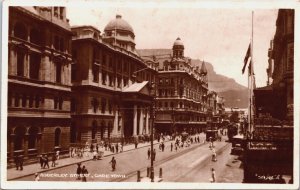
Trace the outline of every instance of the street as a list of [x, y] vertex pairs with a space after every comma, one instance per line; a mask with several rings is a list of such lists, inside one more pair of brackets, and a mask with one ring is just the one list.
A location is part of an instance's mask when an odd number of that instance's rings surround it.
[[[204, 134], [200, 134], [201, 143], [194, 143], [188, 147], [181, 148], [176, 152], [174, 147], [171, 153], [170, 146], [171, 142], [174, 144], [174, 141], [170, 141], [165, 143], [166, 145], [164, 152], [160, 151], [158, 145], [153, 146], [157, 152], [154, 164], [155, 176], [159, 176], [159, 168], [162, 168], [163, 174], [163, 182], [169, 182], [181, 181], [190, 182], [208, 182], [210, 175], [210, 170], [213, 166], [216, 171], [216, 179], [220, 175], [222, 170], [224, 170], [226, 162], [229, 158], [230, 148], [231, 146], [225, 141], [214, 143], [217, 154], [218, 162], [211, 162], [211, 151], [207, 142], [204, 143]], [[107, 182], [109, 181], [118, 182], [116, 181], [135, 182], [137, 179], [137, 171], [141, 170], [141, 176], [145, 178], [147, 169], [150, 165], [150, 159], [147, 158], [147, 152], [150, 147], [142, 148], [114, 155], [105, 157], [101, 160], [89, 161], [82, 163], [88, 170], [89, 174], [87, 178], [88, 181], [103, 181]], [[40, 181], [81, 181], [76, 179], [76, 173], [77, 165], [75, 164], [64, 167], [44, 172], [40, 174]], [[112, 171], [109, 163], [112, 158], [114, 156], [117, 162], [116, 170]], [[19, 181], [34, 181], [34, 175], [33, 175], [17, 179]]]

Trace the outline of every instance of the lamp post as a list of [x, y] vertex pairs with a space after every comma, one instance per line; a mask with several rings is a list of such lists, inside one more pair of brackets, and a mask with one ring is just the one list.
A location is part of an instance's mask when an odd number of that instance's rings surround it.
[[154, 182], [154, 169], [153, 165], [154, 159], [153, 144], [154, 136], [153, 132], [155, 116], [155, 98], [156, 94], [155, 89], [156, 87], [154, 82], [152, 82], [150, 87], [151, 89], [151, 90], [153, 97], [152, 104], [150, 108], [150, 112], [151, 126], [151, 152], [150, 156], [151, 154], [151, 159], [150, 174], [151, 182]]

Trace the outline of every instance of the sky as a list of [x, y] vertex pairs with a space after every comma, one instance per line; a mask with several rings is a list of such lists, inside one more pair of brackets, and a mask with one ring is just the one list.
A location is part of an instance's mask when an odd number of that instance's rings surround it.
[[266, 69], [268, 65], [268, 50], [270, 46], [270, 41], [274, 36], [276, 28], [276, 21], [278, 9], [261, 9], [211, 8], [177, 6], [173, 7], [163, 6], [159, 7], [153, 6], [134, 7], [121, 4], [116, 4], [108, 6], [98, 6], [96, 3], [91, 6], [67, 6], [67, 17], [70, 21], [70, 25], [91, 25], [97, 27], [102, 33], [109, 21], [115, 18], [116, 14], [120, 14], [133, 28], [135, 35], [136, 49], [155, 49], [162, 48], [171, 49], [176, 38], [180, 37], [184, 44], [185, 48], [185, 55], [193, 59], [198, 59], [203, 60], [212, 64], [216, 73], [221, 74], [234, 79], [242, 85], [247, 86], [247, 74], [242, 75], [243, 61], [249, 44], [251, 40], [251, 21], [252, 10], [254, 10], [253, 31], [253, 52], [254, 68], [257, 87], [261, 87], [266, 85], [267, 78]]

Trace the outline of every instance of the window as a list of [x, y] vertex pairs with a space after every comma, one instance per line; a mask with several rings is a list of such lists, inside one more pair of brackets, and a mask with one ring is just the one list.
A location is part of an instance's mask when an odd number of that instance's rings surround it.
[[58, 17], [58, 7], [54, 7], [54, 16], [57, 17]]
[[22, 98], [22, 107], [26, 107], [26, 103], [27, 99], [25, 93]]
[[168, 102], [165, 102], [165, 108], [168, 108]]
[[61, 131], [59, 128], [56, 128], [55, 131], [55, 142], [54, 146], [59, 146], [60, 145], [60, 141]]
[[74, 112], [76, 111], [76, 101], [73, 97], [71, 100], [71, 105], [70, 109], [72, 109], [69, 111]]
[[112, 105], [110, 100], [109, 102], [109, 112], [111, 115], [112, 111]]
[[30, 95], [29, 100], [29, 108], [32, 108], [33, 107], [33, 103], [34, 99], [33, 101], [33, 97], [34, 96]]
[[30, 73], [30, 78], [33, 79], [39, 79], [39, 74], [40, 66], [41, 58], [39, 54], [34, 53], [30, 55], [30, 71], [29, 75]]
[[95, 98], [93, 98], [91, 102], [92, 108], [93, 108], [93, 112], [96, 113], [98, 108], [99, 104], [98, 100]]
[[65, 49], [64, 44], [64, 38], [60, 38], [59, 41], [59, 50], [63, 52], [64, 52]]
[[56, 63], [56, 81], [57, 83], [61, 83], [61, 70], [62, 66], [61, 63]]
[[30, 127], [29, 132], [28, 130], [29, 135], [28, 142], [28, 149], [35, 149], [36, 147], [37, 136], [38, 132], [38, 128], [34, 127]]
[[63, 11], [64, 13], [64, 7], [59, 7], [60, 15], [60, 19], [63, 20], [63, 15], [64, 17]]
[[27, 31], [25, 25], [22, 23], [18, 22], [15, 24], [14, 31], [14, 36], [24, 40], [27, 40]]
[[99, 66], [95, 63], [94, 63], [92, 68], [93, 78], [93, 82], [99, 82]]
[[24, 76], [24, 58], [25, 56], [23, 52], [17, 52], [17, 76]]
[[103, 71], [102, 74], [102, 84], [105, 85], [106, 85], [106, 72]]
[[106, 99], [104, 98], [102, 98], [101, 105], [101, 112], [104, 113], [105, 113], [106, 107]]
[[97, 128], [97, 122], [95, 121], [93, 121], [92, 126], [92, 139], [95, 139], [96, 138]]
[[58, 98], [56, 96], [54, 99], [54, 109], [58, 109]]
[[19, 107], [19, 94], [16, 94], [15, 97], [15, 104], [14, 102], [15, 106], [15, 107]]
[[40, 31], [35, 28], [32, 28], [30, 32], [30, 42], [35, 44], [39, 45], [41, 44]]
[[117, 80], [117, 87], [120, 88], [121, 86], [121, 77], [118, 77]]
[[59, 50], [60, 42], [60, 40], [58, 36], [55, 36], [54, 39], [54, 48], [57, 50]]
[[40, 97], [37, 95], [35, 99], [35, 107], [38, 108], [39, 108], [40, 102]]
[[61, 96], [59, 99], [59, 110], [62, 110], [63, 106], [63, 98]]

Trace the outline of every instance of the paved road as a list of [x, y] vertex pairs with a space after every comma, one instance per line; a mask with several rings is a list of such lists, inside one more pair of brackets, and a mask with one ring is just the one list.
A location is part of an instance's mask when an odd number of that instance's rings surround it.
[[[150, 160], [147, 159], [147, 151], [149, 147], [148, 147], [135, 150], [114, 155], [117, 161], [117, 168], [115, 172], [111, 171], [111, 166], [109, 163], [112, 157], [112, 156], [105, 157], [101, 160], [94, 161], [90, 161], [83, 163], [89, 171], [90, 176], [88, 177], [88, 181], [118, 181], [123, 180], [135, 175], [137, 170], [148, 167], [150, 164]], [[60, 168], [42, 173], [40, 177], [40, 181], [78, 181], [74, 175], [76, 172], [77, 165], [71, 165], [61, 168]], [[170, 151], [170, 142], [166, 142], [166, 147], [164, 152], [159, 151], [158, 145], [153, 146], [155, 147], [157, 154], [155, 164], [164, 162], [168, 160], [192, 150], [202, 145], [198, 144], [194, 144], [187, 148], [179, 149], [178, 152]], [[22, 178], [19, 178], [18, 181], [31, 181], [35, 178], [33, 175]], [[204, 139], [204, 134], [201, 134], [202, 142]]]
[[[216, 162], [211, 161], [212, 152], [209, 148], [209, 145], [207, 144], [200, 146], [188, 152], [168, 161], [156, 166], [155, 169], [155, 175], [159, 175], [159, 168], [162, 168], [163, 174], [162, 179], [163, 177], [163, 182], [205, 182], [210, 183], [209, 179], [211, 175], [211, 168], [214, 168], [216, 171], [216, 179], [218, 183], [218, 176], [222, 175], [223, 172], [226, 168], [226, 164], [228, 160], [231, 157], [230, 152], [231, 145], [223, 141], [216, 143], [215, 149], [218, 155], [218, 161]], [[127, 181], [133, 182], [137, 180], [136, 175], [126, 180]], [[141, 173], [143, 177], [147, 175], [145, 170]]]

